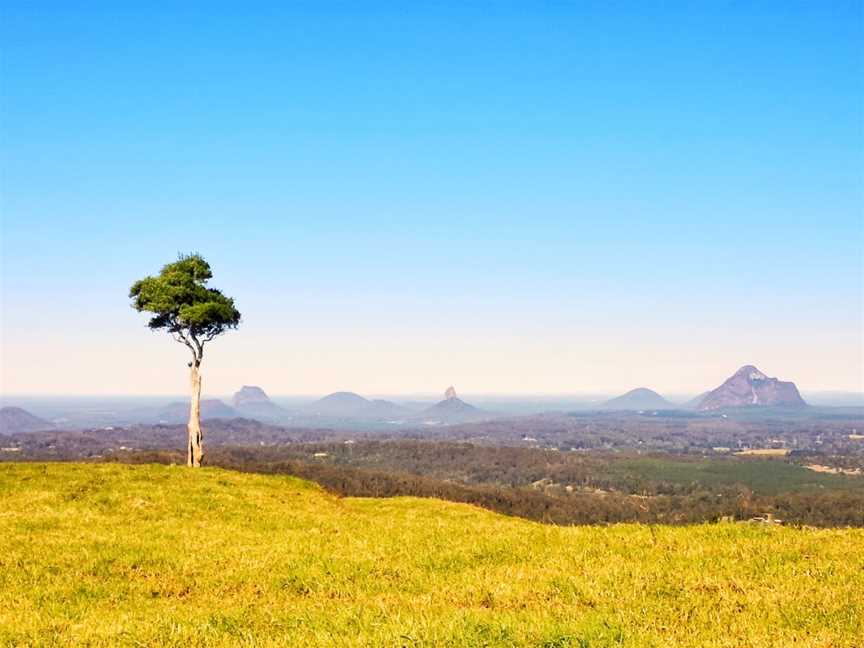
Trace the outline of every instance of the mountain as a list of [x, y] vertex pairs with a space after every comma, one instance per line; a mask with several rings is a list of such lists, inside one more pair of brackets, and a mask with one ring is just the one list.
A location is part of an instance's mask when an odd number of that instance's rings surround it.
[[[152, 415], [155, 420], [161, 423], [180, 423], [188, 421], [190, 404], [187, 402], [173, 402], [159, 409]], [[239, 413], [219, 399], [201, 399], [201, 420], [221, 418], [225, 419], [238, 417]]]
[[306, 414], [329, 418], [339, 418], [384, 419], [403, 416], [407, 413], [405, 408], [386, 400], [370, 400], [352, 392], [337, 392], [322, 398], [314, 403], [303, 408]]
[[746, 407], [769, 407], [773, 406], [794, 407], [802, 407], [807, 406], [794, 383], [781, 381], [776, 378], [769, 377], [752, 365], [744, 365], [720, 386], [707, 394], [702, 400], [697, 408], [701, 411], [709, 411], [727, 408]]
[[249, 386], [243, 385], [241, 389], [234, 394], [232, 398], [232, 405], [236, 408], [263, 403], [273, 403], [263, 390], [257, 386]]
[[289, 417], [291, 413], [272, 402], [265, 392], [258, 386], [244, 386], [232, 396], [232, 405], [235, 410], [245, 417], [266, 420], [280, 420]]
[[53, 423], [44, 419], [40, 418], [21, 408], [12, 406], [0, 407], [0, 433], [7, 434], [12, 434], [53, 429], [55, 427]]
[[480, 420], [490, 417], [487, 412], [465, 402], [457, 396], [455, 389], [451, 386], [445, 392], [445, 399], [417, 414], [424, 422], [433, 423], [456, 423]]
[[631, 390], [624, 394], [605, 402], [602, 407], [605, 409], [622, 410], [672, 409], [675, 406], [656, 392], [650, 389], [642, 387]]

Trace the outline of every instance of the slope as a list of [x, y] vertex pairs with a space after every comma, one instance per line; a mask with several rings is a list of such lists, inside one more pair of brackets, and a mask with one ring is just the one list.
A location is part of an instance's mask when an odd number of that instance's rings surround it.
[[420, 499], [338, 499], [298, 479], [236, 473], [218, 469], [188, 470], [182, 467], [75, 464], [4, 464], [0, 474], [0, 645], [257, 645], [438, 646], [719, 645], [781, 646], [791, 644], [853, 646], [864, 630], [859, 607], [864, 578], [864, 532], [857, 530], [816, 530], [725, 524], [673, 528], [631, 525], [562, 528], [505, 517], [463, 505]]

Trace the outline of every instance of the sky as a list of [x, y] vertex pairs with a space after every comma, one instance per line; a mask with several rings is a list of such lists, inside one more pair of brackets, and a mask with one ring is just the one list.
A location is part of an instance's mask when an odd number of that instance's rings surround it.
[[0, 388], [3, 394], [174, 394], [187, 390], [186, 348], [155, 332], [129, 307], [128, 286], [185, 252], [201, 252], [213, 266], [213, 285], [235, 298], [244, 323], [210, 344], [203, 368], [205, 393], [222, 394], [253, 383], [274, 394], [321, 394], [344, 389], [367, 394], [434, 393], [454, 384], [460, 392], [514, 394], [613, 392], [644, 385], [662, 392], [697, 393], [715, 386], [745, 363], [805, 389], [864, 391], [864, 5], [860, 2], [682, 2], [178, 3], [4, 2], [0, 11]]

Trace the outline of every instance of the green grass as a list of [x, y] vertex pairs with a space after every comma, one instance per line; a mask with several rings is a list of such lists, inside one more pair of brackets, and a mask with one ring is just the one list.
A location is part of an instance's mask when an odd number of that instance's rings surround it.
[[779, 646], [860, 646], [864, 635], [864, 530], [816, 530], [725, 524], [684, 527], [553, 527], [502, 516], [465, 505], [418, 499], [339, 499], [295, 478], [165, 466], [0, 464], [0, 645], [283, 646]]

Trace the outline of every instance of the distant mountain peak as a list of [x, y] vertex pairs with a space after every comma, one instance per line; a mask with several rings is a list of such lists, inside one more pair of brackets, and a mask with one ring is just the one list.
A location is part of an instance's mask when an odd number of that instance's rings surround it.
[[699, 410], [706, 411], [742, 407], [769, 407], [773, 406], [796, 407], [807, 406], [793, 382], [781, 381], [774, 377], [769, 377], [753, 365], [744, 365], [739, 369], [721, 385], [707, 394], [698, 405]]
[[455, 389], [451, 386], [445, 391], [445, 399], [422, 411], [419, 416], [425, 419], [435, 420], [449, 423], [462, 422], [473, 420], [477, 420], [488, 418], [488, 413], [460, 399], [456, 394]]
[[629, 391], [617, 397], [610, 400], [603, 404], [604, 409], [636, 410], [657, 409], [668, 409], [674, 407], [671, 403], [655, 391], [644, 387], [640, 387]]
[[289, 412], [272, 402], [263, 389], [257, 386], [244, 385], [233, 397], [232, 402], [234, 408], [245, 417], [273, 422], [281, 421], [290, 416]]
[[646, 395], [659, 396], [659, 393], [651, 389], [644, 387], [639, 387], [631, 390], [624, 395]]
[[766, 375], [753, 365], [743, 365], [733, 376], [744, 376], [750, 380], [769, 380], [768, 376]]
[[317, 416], [343, 418], [378, 419], [385, 419], [395, 416], [401, 416], [404, 412], [403, 408], [389, 401], [379, 399], [371, 400], [353, 392], [342, 391], [330, 394], [305, 407], [304, 410]]
[[369, 402], [367, 399], [354, 392], [344, 391], [339, 391], [330, 394], [322, 398], [321, 401], [354, 403]]
[[262, 388], [255, 386], [243, 385], [240, 390], [233, 395], [232, 404], [236, 407], [241, 407], [248, 404], [267, 403], [271, 402], [269, 398]]

